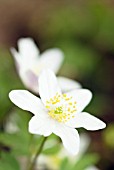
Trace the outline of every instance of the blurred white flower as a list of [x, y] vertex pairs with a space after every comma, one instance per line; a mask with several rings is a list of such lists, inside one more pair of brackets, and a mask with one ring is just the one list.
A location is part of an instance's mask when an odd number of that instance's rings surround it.
[[18, 121], [19, 117], [16, 113], [15, 115], [15, 111], [11, 111], [13, 112], [9, 114], [11, 115], [7, 116], [6, 121], [5, 125], [4, 123], [4, 128], [6, 132], [11, 134], [16, 133], [20, 130], [17, 124], [17, 119]]
[[82, 127], [88, 130], [98, 130], [104, 128], [106, 126], [104, 122], [93, 116], [88, 113], [82, 111], [88, 104], [92, 98], [92, 94], [89, 90], [85, 89], [77, 89], [67, 93], [63, 94], [62, 93], [57, 80], [54, 74], [51, 70], [47, 69], [40, 74], [39, 79], [39, 92], [41, 99], [33, 95], [29, 92], [25, 90], [14, 90], [10, 92], [9, 96], [12, 102], [19, 107], [24, 110], [31, 111], [34, 115], [30, 121], [29, 124], [29, 131], [30, 133], [48, 136], [53, 133], [60, 137], [62, 141], [64, 146], [68, 151], [70, 153], [73, 155], [77, 154], [79, 150], [79, 136], [78, 131], [74, 128], [78, 128]]
[[[33, 40], [34, 39], [28, 38], [22, 38], [17, 41], [18, 48], [18, 53], [15, 48], [11, 48], [11, 52], [14, 58], [16, 63], [16, 67], [20, 77], [25, 86], [32, 91], [36, 93], [38, 93], [38, 83], [37, 79], [40, 73], [44, 68], [48, 68], [52, 70], [53, 70], [54, 74], [58, 72], [60, 68], [64, 58], [64, 54], [63, 53], [60, 49], [56, 48], [50, 49], [45, 51], [44, 53], [40, 54], [39, 50]], [[59, 80], [60, 85], [64, 92], [75, 88], [80, 88], [81, 86], [80, 84], [75, 81], [62, 77], [60, 77]]]
[[100, 170], [96, 167], [94, 166], [90, 166], [85, 169], [86, 170]]

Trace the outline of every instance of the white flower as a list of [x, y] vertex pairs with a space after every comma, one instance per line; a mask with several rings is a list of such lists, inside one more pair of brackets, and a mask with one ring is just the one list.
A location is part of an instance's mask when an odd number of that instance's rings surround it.
[[[16, 64], [17, 70], [21, 79], [26, 87], [32, 91], [36, 93], [38, 93], [38, 82], [37, 80], [40, 73], [44, 68], [48, 68], [54, 71], [54, 73], [56, 73], [58, 72], [60, 68], [64, 58], [64, 54], [63, 53], [60, 49], [56, 48], [50, 49], [45, 51], [44, 53], [40, 54], [39, 50], [34, 42], [31, 38], [22, 38], [17, 41], [18, 48], [18, 53], [15, 48], [11, 48], [11, 52], [15, 60]], [[80, 88], [81, 86], [80, 84], [72, 80], [62, 77], [59, 78], [59, 83], [62, 89], [62, 91], [67, 91], [76, 88]]]
[[29, 92], [25, 90], [14, 90], [10, 92], [9, 96], [12, 102], [19, 107], [24, 110], [31, 111], [34, 115], [30, 121], [29, 124], [29, 131], [30, 133], [48, 136], [53, 133], [60, 137], [62, 141], [64, 146], [70, 153], [74, 155], [78, 153], [79, 147], [79, 136], [78, 132], [75, 128], [83, 127], [84, 128], [88, 130], [98, 130], [104, 128], [106, 126], [104, 122], [86, 112], [82, 112], [83, 109], [87, 106], [90, 101], [92, 97], [92, 95], [90, 91], [86, 89], [77, 89], [67, 93], [63, 94], [62, 93], [57, 80], [54, 74], [51, 70], [47, 69], [40, 74], [39, 79], [39, 92], [41, 99], [33, 95]]

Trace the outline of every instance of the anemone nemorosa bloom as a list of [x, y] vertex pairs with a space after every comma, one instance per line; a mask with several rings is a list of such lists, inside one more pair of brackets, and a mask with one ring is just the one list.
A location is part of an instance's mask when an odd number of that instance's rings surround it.
[[[41, 54], [40, 54], [39, 50], [34, 42], [31, 38], [20, 38], [17, 43], [18, 47], [18, 51], [17, 52], [15, 48], [11, 48], [11, 52], [15, 60], [17, 70], [22, 81], [25, 86], [32, 91], [36, 93], [38, 93], [38, 77], [40, 73], [44, 68], [48, 68], [52, 70], [56, 74], [59, 70], [62, 64], [64, 58], [64, 54], [63, 53], [60, 49], [56, 48], [46, 50], [46, 51]], [[64, 77], [58, 77], [59, 84], [63, 92], [64, 91], [68, 91], [72, 89], [79, 88], [82, 86], [77, 82], [72, 80]]]
[[42, 72], [39, 77], [39, 92], [41, 99], [35, 96], [28, 91], [24, 90], [14, 90], [9, 93], [9, 96], [12, 102], [19, 107], [24, 110], [31, 111], [34, 115], [30, 121], [29, 124], [29, 132], [33, 134], [37, 134], [45, 136], [49, 136], [53, 133], [60, 137], [62, 141], [64, 146], [70, 153], [76, 155], [79, 149], [79, 143], [80, 143], [78, 131], [74, 128], [78, 128], [82, 127], [88, 130], [97, 130], [105, 128], [105, 123], [93, 116], [86, 112], [82, 112], [85, 107], [87, 106], [90, 101], [92, 97], [92, 93], [89, 90], [85, 89], [76, 89], [72, 91], [65, 93], [62, 94], [62, 92], [58, 84], [58, 83], [57, 79], [52, 71], [48, 69], [47, 69], [43, 71]]

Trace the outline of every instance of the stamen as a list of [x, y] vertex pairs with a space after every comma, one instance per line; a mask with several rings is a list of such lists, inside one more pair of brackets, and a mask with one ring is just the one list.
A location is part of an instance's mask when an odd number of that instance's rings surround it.
[[59, 93], [55, 93], [57, 94], [52, 98], [51, 98], [47, 101], [46, 102], [46, 107], [49, 111], [48, 113], [51, 117], [59, 122], [65, 123], [66, 122], [73, 118], [74, 118], [74, 114], [76, 111], [76, 102], [72, 100], [72, 97], [68, 97], [67, 94], [64, 94], [60, 95]]

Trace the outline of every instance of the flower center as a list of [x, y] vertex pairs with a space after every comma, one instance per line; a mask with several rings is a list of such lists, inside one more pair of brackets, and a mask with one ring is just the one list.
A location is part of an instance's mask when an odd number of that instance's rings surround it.
[[51, 117], [59, 122], [64, 122], [64, 123], [68, 121], [72, 118], [74, 118], [74, 114], [76, 111], [76, 101], [73, 100], [72, 97], [68, 97], [68, 95], [66, 94], [62, 94], [56, 93], [56, 95], [52, 98], [50, 98], [50, 99], [46, 101], [46, 108], [49, 110], [48, 113]]
[[34, 74], [39, 75], [39, 74], [44, 68], [48, 68], [47, 65], [47, 63], [41, 63], [41, 61], [38, 65], [38, 63], [34, 63], [32, 67], [33, 68], [31, 68], [34, 73]]
[[35, 64], [37, 65], [34, 64], [32, 68], [32, 70], [34, 73], [34, 74], [38, 75], [44, 67], [45, 66], [41, 64], [39, 65]]
[[54, 112], [54, 114], [62, 114], [63, 112], [62, 107], [57, 107]]

